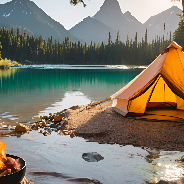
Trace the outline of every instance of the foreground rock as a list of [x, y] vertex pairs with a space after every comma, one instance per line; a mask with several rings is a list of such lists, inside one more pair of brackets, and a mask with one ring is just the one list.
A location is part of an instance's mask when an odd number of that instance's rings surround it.
[[15, 132], [25, 132], [30, 131], [30, 128], [27, 126], [20, 123], [19, 122], [15, 128]]
[[87, 153], [83, 153], [82, 157], [85, 161], [90, 162], [99, 162], [99, 161], [104, 159], [104, 157], [103, 157], [99, 154], [95, 152], [91, 152]]

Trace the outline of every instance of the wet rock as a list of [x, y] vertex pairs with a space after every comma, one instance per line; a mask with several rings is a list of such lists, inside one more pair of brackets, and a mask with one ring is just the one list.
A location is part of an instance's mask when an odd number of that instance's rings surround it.
[[47, 123], [44, 121], [42, 121], [41, 124], [43, 127], [47, 126]]
[[97, 162], [104, 159], [104, 157], [103, 157], [99, 154], [96, 152], [90, 152], [88, 153], [83, 153], [82, 157], [85, 161], [90, 162]]
[[80, 108], [80, 106], [78, 105], [74, 106], [73, 106], [68, 109], [75, 110], [76, 110]]
[[58, 122], [62, 121], [63, 117], [59, 116], [54, 116], [54, 122]]
[[56, 114], [56, 115], [60, 116], [64, 118], [67, 118], [71, 116], [70, 112], [68, 110], [64, 110], [60, 112]]
[[184, 162], [184, 154], [183, 156], [176, 160], [174, 161], [177, 161]]
[[46, 131], [42, 133], [44, 136], [47, 136], [48, 133]]
[[15, 132], [25, 132], [30, 131], [29, 127], [27, 127], [27, 126], [20, 123], [19, 122], [15, 128]]
[[41, 130], [39, 130], [38, 133], [43, 133], [43, 131]]
[[167, 181], [161, 180], [158, 182], [156, 183], [158, 184], [169, 184]]
[[39, 126], [38, 124], [33, 124], [31, 127], [32, 130], [38, 130]]
[[50, 119], [46, 116], [41, 117], [46, 120]]
[[66, 180], [68, 181], [75, 182], [79, 183], [77, 182], [84, 183], [88, 183], [91, 184], [89, 183], [98, 184], [103, 184], [99, 181], [94, 179], [88, 178], [73, 178], [71, 179]]
[[72, 132], [70, 135], [71, 138], [75, 137], [75, 134]]
[[57, 128], [59, 126], [56, 124], [52, 124], [51, 123], [50, 128]]
[[54, 119], [54, 115], [50, 116], [52, 115], [50, 115], [47, 120], [50, 121], [52, 121]]

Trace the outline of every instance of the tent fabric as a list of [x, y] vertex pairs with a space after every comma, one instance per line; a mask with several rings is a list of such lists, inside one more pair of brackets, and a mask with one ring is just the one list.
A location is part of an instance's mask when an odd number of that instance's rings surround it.
[[[122, 111], [124, 112], [120, 114], [126, 115], [129, 113], [137, 113], [142, 114], [146, 111], [147, 107], [156, 106], [154, 107], [161, 106], [165, 107], [170, 106], [175, 106], [179, 109], [184, 110], [184, 53], [182, 52], [182, 48], [176, 42], [172, 42], [165, 50], [162, 54], [157, 57], [149, 66], [125, 86], [117, 92], [111, 96], [111, 99], [116, 100], [114, 105], [114, 109], [117, 110], [118, 108], [118, 112]], [[121, 103], [125, 101], [127, 103]]]

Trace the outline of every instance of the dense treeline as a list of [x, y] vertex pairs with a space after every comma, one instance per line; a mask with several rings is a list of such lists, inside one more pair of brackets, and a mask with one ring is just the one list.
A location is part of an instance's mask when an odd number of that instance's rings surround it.
[[61, 44], [59, 41], [53, 40], [49, 37], [47, 41], [40, 36], [38, 39], [33, 36], [30, 36], [25, 33], [20, 35], [18, 28], [16, 35], [13, 30], [9, 30], [5, 28], [2, 29], [0, 29], [0, 41], [2, 45], [2, 53], [2, 58], [6, 58], [20, 62], [24, 64], [26, 60], [30, 61], [36, 64], [73, 64], [86, 65], [91, 64], [96, 65], [103, 64], [107, 65], [108, 64], [125, 64], [146, 65], [152, 62], [158, 55], [162, 53], [167, 46], [171, 43], [171, 32], [169, 38], [165, 41], [164, 36], [161, 38], [157, 36], [151, 43], [147, 43], [147, 29], [145, 33], [145, 38], [142, 38], [142, 42], [137, 42], [137, 32], [134, 40], [129, 40], [128, 35], [126, 43], [122, 43], [119, 37], [119, 33], [117, 33], [117, 40], [113, 43], [109, 32], [109, 39], [107, 40], [107, 44], [102, 43], [97, 45], [91, 41], [90, 45], [79, 43], [71, 43], [68, 37]]

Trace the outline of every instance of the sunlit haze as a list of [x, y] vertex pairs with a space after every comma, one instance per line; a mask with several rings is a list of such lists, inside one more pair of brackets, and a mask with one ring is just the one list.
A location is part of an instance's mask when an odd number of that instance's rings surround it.
[[[85, 0], [87, 6], [84, 8], [82, 4], [76, 5], [78, 6], [73, 6], [71, 5], [69, 0], [31, 0], [47, 14], [52, 18], [61, 23], [67, 30], [71, 28], [81, 21], [86, 17], [95, 15], [102, 5], [104, 1], [105, 0]], [[143, 23], [149, 19], [150, 17], [155, 15], [173, 6], [178, 6], [181, 10], [182, 8], [181, 2], [171, 2], [171, 0], [122, 0], [118, 0], [119, 3], [122, 11], [124, 14], [126, 11], [130, 11], [139, 21]], [[3, 4], [10, 1], [11, 0], [0, 0], [0, 4]]]

